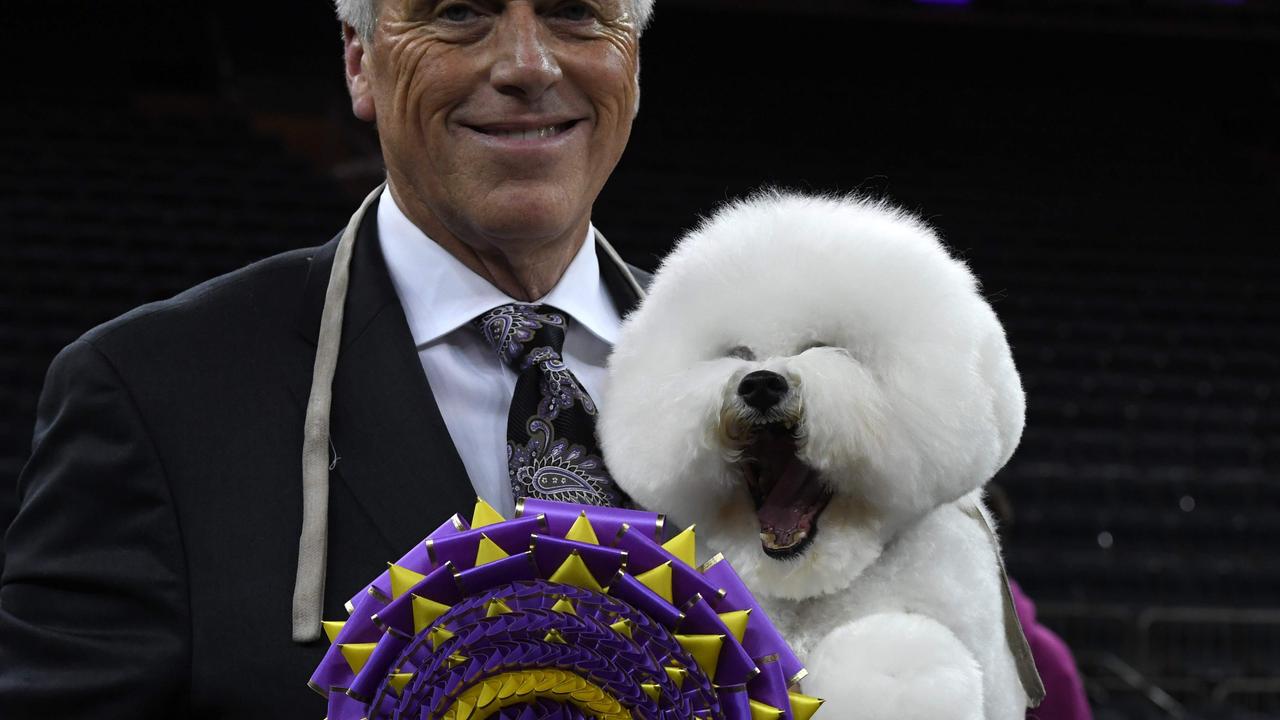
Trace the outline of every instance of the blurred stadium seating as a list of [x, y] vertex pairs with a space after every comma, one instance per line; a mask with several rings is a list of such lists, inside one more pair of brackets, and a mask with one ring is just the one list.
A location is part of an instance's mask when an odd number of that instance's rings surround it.
[[[1003, 531], [1011, 572], [1040, 606], [1040, 619], [1065, 637], [1078, 655], [1099, 718], [1280, 718], [1280, 290], [1280, 25], [1275, 2], [975, 2], [960, 8], [901, 2], [808, 2], [785, 14], [777, 3], [663, 2], [644, 47], [644, 106], [628, 153], [597, 207], [597, 222], [632, 261], [651, 266], [696, 215], [763, 184], [887, 196], [924, 214], [974, 267], [1009, 331], [1028, 394], [1028, 426], [1019, 454], [998, 479], [1013, 509]], [[323, 5], [297, 20], [305, 29], [271, 47], [238, 33], [230, 10], [183, 11], [168, 3], [128, 2], [128, 11], [164, 9], [136, 49], [109, 48], [101, 37], [138, 31], [122, 10], [78, 30], [80, 49], [105, 63], [62, 85], [34, 79], [0, 121], [0, 407], [0, 481], [10, 488], [25, 458], [42, 373], [57, 349], [100, 321], [281, 249], [323, 243], [345, 222], [353, 193], [377, 180], [372, 138], [345, 117], [333, 27]], [[15, 499], [0, 492], [0, 527], [6, 525]], [[28, 8], [24, 26], [38, 29], [53, 21]], [[256, 22], [293, 21], [279, 7]]]

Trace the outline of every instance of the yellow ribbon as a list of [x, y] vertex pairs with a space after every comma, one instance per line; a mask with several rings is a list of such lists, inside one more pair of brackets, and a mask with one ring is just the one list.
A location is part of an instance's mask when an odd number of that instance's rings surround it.
[[540, 699], [547, 699], [561, 703], [572, 703], [588, 716], [600, 720], [631, 720], [632, 714], [615, 698], [596, 685], [573, 673], [558, 669], [537, 669], [507, 672], [492, 676], [466, 689], [444, 713], [443, 720], [484, 720], [507, 707]]

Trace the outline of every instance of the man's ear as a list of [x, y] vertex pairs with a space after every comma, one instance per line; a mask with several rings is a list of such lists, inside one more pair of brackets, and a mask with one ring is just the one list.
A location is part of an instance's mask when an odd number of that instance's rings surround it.
[[365, 57], [365, 44], [359, 33], [350, 25], [343, 23], [345, 77], [352, 103], [352, 109], [355, 116], [362, 120], [369, 122], [375, 121], [376, 115], [371, 79]]
[[636, 89], [636, 94], [632, 112], [633, 122], [638, 115], [640, 108], [640, 82], [641, 66], [638, 45], [637, 48], [637, 54], [634, 78]]

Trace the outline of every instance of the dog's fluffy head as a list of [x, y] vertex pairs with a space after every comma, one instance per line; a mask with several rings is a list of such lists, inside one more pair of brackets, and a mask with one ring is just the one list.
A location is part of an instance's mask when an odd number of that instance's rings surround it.
[[833, 592], [850, 584], [901, 526], [982, 486], [1008, 459], [1021, 436], [1025, 400], [1003, 331], [966, 266], [948, 254], [929, 227], [912, 217], [876, 202], [768, 193], [727, 206], [682, 240], [662, 265], [642, 306], [628, 319], [610, 362], [610, 381], [603, 400], [600, 433], [608, 464], [621, 486], [641, 505], [699, 524], [700, 534], [726, 555], [759, 593], [792, 599]]

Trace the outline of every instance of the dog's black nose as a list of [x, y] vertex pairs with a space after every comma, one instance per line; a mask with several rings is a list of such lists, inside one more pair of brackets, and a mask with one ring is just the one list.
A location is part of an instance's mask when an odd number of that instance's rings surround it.
[[738, 394], [746, 404], [762, 412], [778, 404], [786, 394], [788, 390], [788, 383], [782, 375], [769, 371], [755, 371], [746, 375], [741, 381], [737, 389]]

